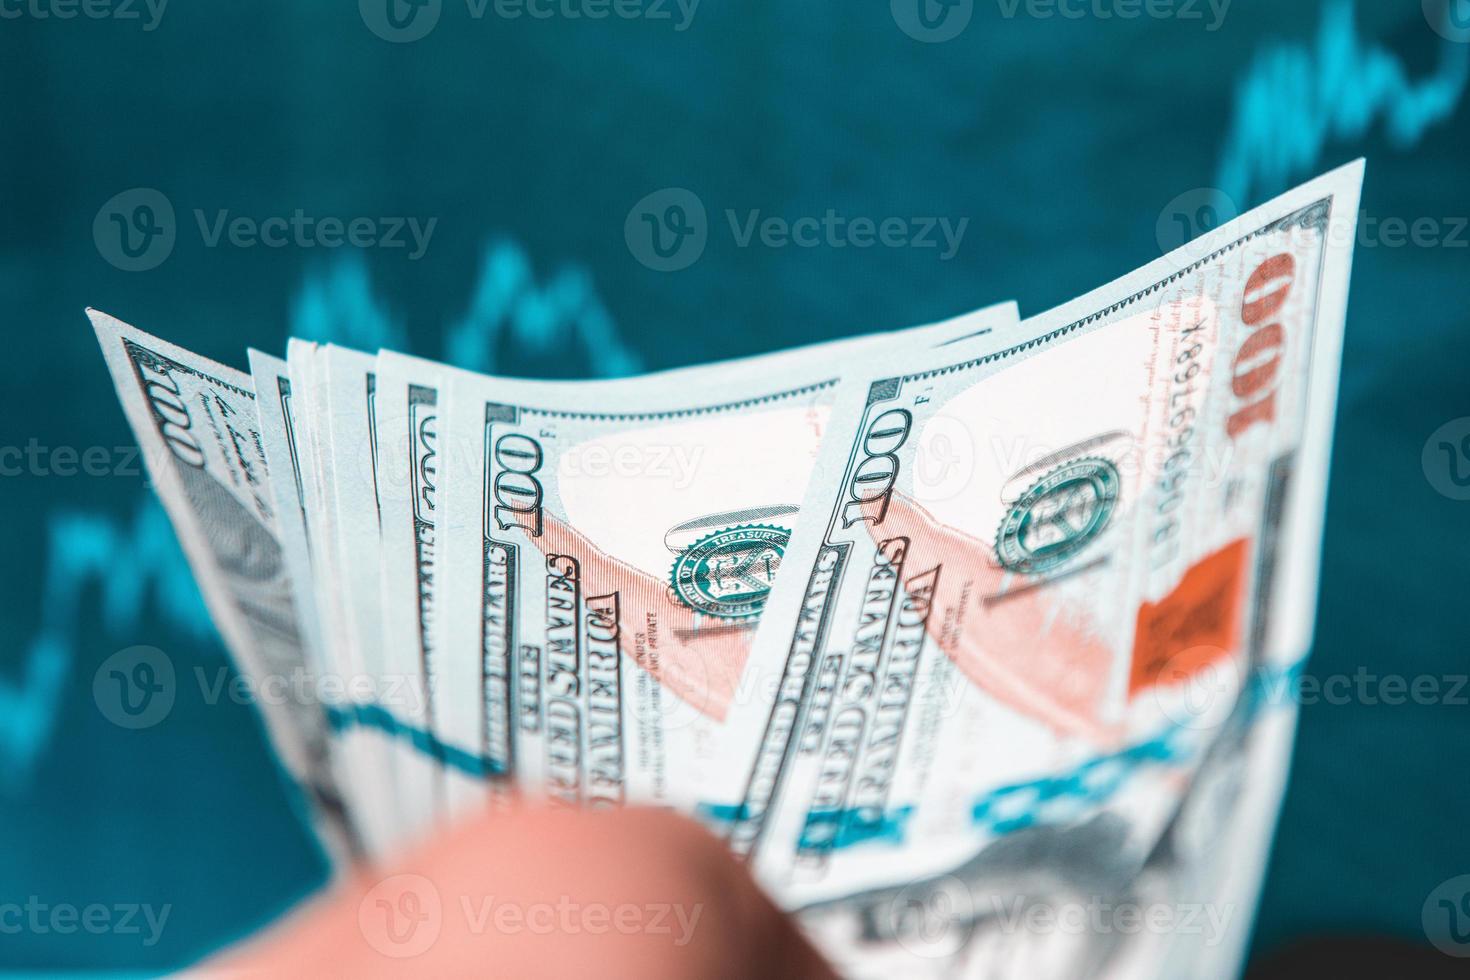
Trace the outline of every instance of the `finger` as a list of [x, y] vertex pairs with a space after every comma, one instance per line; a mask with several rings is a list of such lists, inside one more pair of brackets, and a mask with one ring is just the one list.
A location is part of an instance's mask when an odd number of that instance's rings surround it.
[[468, 821], [414, 853], [394, 871], [356, 877], [337, 894], [312, 906], [281, 930], [217, 965], [216, 970], [260, 975], [304, 972], [371, 977], [404, 975], [541, 977], [596, 976], [610, 980], [680, 980], [687, 978], [836, 978], [828, 966], [720, 842], [692, 822], [663, 811], [633, 808], [595, 813], [527, 806], [508, 813]]

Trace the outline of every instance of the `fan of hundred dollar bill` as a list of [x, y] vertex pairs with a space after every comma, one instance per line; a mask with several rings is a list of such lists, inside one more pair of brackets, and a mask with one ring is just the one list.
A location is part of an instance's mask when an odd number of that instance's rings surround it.
[[308, 678], [307, 695], [260, 704], [270, 737], [329, 851], [339, 862], [372, 861], [469, 809], [498, 806], [510, 791], [592, 808], [646, 802], [690, 813], [721, 836], [848, 976], [1224, 977], [1238, 970], [1285, 777], [1296, 712], [1274, 684], [1298, 669], [1310, 646], [1337, 376], [1362, 171], [1361, 160], [1306, 184], [1113, 283], [1030, 320], [1007, 303], [938, 324], [617, 381], [545, 382], [484, 376], [383, 350], [373, 354], [291, 340], [284, 360], [252, 350], [245, 375], [89, 310], [121, 400], [215, 621], [245, 676]]

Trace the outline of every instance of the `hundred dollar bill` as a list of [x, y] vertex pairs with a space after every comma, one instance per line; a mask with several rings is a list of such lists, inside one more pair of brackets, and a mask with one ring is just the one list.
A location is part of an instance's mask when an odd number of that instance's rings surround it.
[[[441, 463], [439, 420], [447, 408], [446, 369], [437, 363], [382, 351], [377, 360], [378, 493], [382, 534], [381, 603], [386, 670], [395, 675], [417, 677], [414, 700], [394, 708], [413, 734], [408, 751], [400, 751], [396, 767], [400, 795], [407, 801], [422, 801], [408, 816], [412, 830], [424, 830], [437, 817], [462, 810], [479, 800], [483, 792], [475, 761], [460, 765], [464, 750], [445, 758], [443, 707], [436, 703], [436, 689], [445, 648], [439, 594], [442, 577], [443, 499], [453, 488], [450, 468]], [[459, 654], [471, 667], [479, 661], [476, 650], [466, 649]], [[478, 701], [478, 689], [465, 698], [471, 706]]]
[[439, 416], [440, 450], [467, 470], [435, 510], [452, 532], [435, 536], [444, 547], [435, 594], [444, 617], [446, 655], [435, 679], [446, 742], [472, 753], [483, 772], [568, 803], [595, 806], [638, 800], [692, 805], [725, 746], [724, 721], [736, 701], [754, 696], [740, 687], [751, 636], [783, 554], [844, 362], [890, 344], [925, 344], [1015, 328], [1013, 303], [934, 327], [719, 365], [612, 382], [568, 384], [516, 381], [452, 372], [447, 382], [451, 414]]
[[293, 339], [288, 343], [288, 379], [299, 405], [298, 447], [316, 603], [322, 620], [323, 651], [343, 727], [340, 735], [341, 751], [358, 792], [375, 801], [357, 820], [369, 856], [380, 857], [402, 839], [401, 798], [394, 792], [392, 724], [384, 724], [379, 697], [392, 683], [382, 673], [380, 634], [371, 621], [377, 611], [377, 524], [370, 424], [372, 404], [371, 356]]
[[796, 910], [797, 919], [842, 976], [861, 980], [1013, 976], [1115, 980], [1182, 977], [1238, 978], [1290, 757], [1296, 713], [1256, 695], [1242, 702], [1179, 791], [1178, 806], [1156, 841], [1144, 854], [1130, 844], [1130, 828], [1118, 815], [1104, 812], [1085, 820], [1019, 826], [977, 848], [969, 857], [941, 872], [924, 873], [807, 904]]
[[[302, 470], [303, 457], [309, 450], [301, 443], [298, 404], [293, 397], [287, 362], [251, 348], [248, 353], [256, 399], [262, 450], [273, 474], [269, 481], [278, 539], [289, 580], [306, 663], [316, 678], [317, 695], [329, 711], [340, 711], [347, 707], [343, 685], [328, 680], [341, 677], [328, 657], [319, 619], [307, 527], [306, 483]], [[354, 777], [347, 748], [334, 738], [330, 754], [336, 781], [358, 824], [373, 824], [385, 801], [372, 795], [369, 783]], [[375, 833], [364, 830], [370, 840]]]
[[[739, 796], [707, 800], [703, 810], [782, 901], [826, 919], [819, 931], [904, 960], [925, 916], [908, 916], [917, 889], [920, 910], [999, 866], [1010, 867], [1012, 895], [1137, 881], [1214, 748], [1246, 710], [1254, 677], [1286, 669], [1309, 648], [1336, 381], [1362, 169], [1360, 161], [1307, 184], [1126, 277], [1023, 325], [1026, 341], [996, 350], [962, 344], [854, 375], [840, 397], [752, 657], [757, 689], [778, 692], [771, 702], [739, 706], [761, 720]], [[1068, 882], [1066, 862], [1090, 851], [1108, 873], [1082, 869]], [[1268, 833], [1231, 860], [1260, 867]], [[1268, 799], [1278, 797], [1281, 766], [1261, 765]]]
[[[479, 659], [455, 658], [452, 698], [442, 689], [435, 695], [445, 646], [439, 600], [448, 571], [439, 542], [446, 536], [444, 496], [472, 470], [462, 454], [441, 450], [438, 427], [446, 413], [448, 369], [440, 363], [384, 351], [378, 359], [379, 499], [383, 536], [383, 618], [391, 670], [399, 673], [419, 664], [430, 698], [407, 719], [417, 732], [431, 732], [435, 752], [446, 761], [439, 774], [448, 810], [455, 812], [484, 799], [482, 759], [458, 746], [478, 744], [487, 710], [478, 693], [484, 682], [473, 673], [483, 667]], [[817, 345], [732, 362], [643, 376], [655, 382], [717, 375], [737, 365], [794, 363], [856, 353], [885, 342], [880, 335]], [[928, 328], [940, 342], [991, 332], [999, 321], [996, 311], [985, 310]], [[402, 786], [402, 795], [413, 799], [434, 781], [428, 752], [419, 752], [414, 770], [412, 789]], [[547, 383], [569, 391], [580, 390], [570, 383]], [[460, 481], [442, 478], [457, 473]]]
[[[97, 310], [88, 311], [128, 420], [143, 449], [151, 480], [175, 528], [205, 600], [241, 673], [262, 690], [309, 691], [312, 675], [303, 644], [303, 630], [294, 605], [287, 561], [280, 542], [268, 466], [250, 377], [151, 336]], [[266, 730], [286, 772], [302, 790], [314, 826], [335, 863], [348, 861], [356, 850], [354, 831], [332, 775], [327, 718], [315, 697], [259, 698]]]
[[276, 475], [269, 481], [278, 537], [289, 577], [293, 604], [296, 611], [304, 654], [309, 665], [320, 674], [327, 670], [321, 626], [317, 612], [310, 553], [307, 539], [305, 493], [301, 472], [296, 409], [293, 400], [287, 364], [284, 360], [254, 349], [247, 352], [255, 394], [263, 452]]

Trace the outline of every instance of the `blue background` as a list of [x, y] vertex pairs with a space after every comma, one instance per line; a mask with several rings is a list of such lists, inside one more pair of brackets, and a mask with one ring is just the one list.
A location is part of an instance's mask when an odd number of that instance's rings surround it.
[[[321, 859], [294, 816], [249, 706], [205, 700], [191, 678], [227, 662], [146, 481], [109, 448], [132, 443], [81, 308], [91, 304], [209, 356], [244, 367], [246, 345], [279, 350], [291, 334], [372, 347], [382, 344], [503, 373], [577, 376], [666, 367], [937, 319], [1012, 296], [1033, 314], [1116, 277], [1175, 244], [1161, 229], [1209, 226], [1190, 190], [1217, 186], [1242, 210], [1299, 179], [1363, 154], [1369, 159], [1363, 209], [1373, 221], [1435, 219], [1435, 240], [1414, 244], [1367, 231], [1355, 259], [1313, 673], [1450, 677], [1467, 672], [1464, 612], [1470, 506], [1438, 491], [1448, 475], [1420, 463], [1431, 432], [1470, 413], [1470, 232], [1454, 229], [1470, 213], [1467, 45], [1440, 37], [1418, 3], [1234, 1], [1215, 31], [1207, 5], [1201, 19], [1004, 16], [1009, 3], [975, 0], [971, 23], [952, 41], [922, 44], [902, 31], [887, 5], [703, 0], [686, 31], [671, 21], [471, 18], [463, 0], [445, 0], [433, 32], [411, 44], [375, 36], [350, 1], [170, 5], [152, 31], [142, 19], [0, 18], [0, 318], [0, 446], [106, 447], [119, 472], [104, 476], [8, 475], [0, 479], [5, 562], [0, 628], [0, 902], [172, 904], [160, 943], [124, 935], [0, 934], [0, 967], [164, 967], [184, 962], [266, 921], [321, 881]], [[1387, 704], [1305, 706], [1295, 764], [1254, 939], [1257, 954], [1310, 932], [1371, 930], [1422, 942], [1421, 905], [1436, 884], [1468, 871], [1470, 707]], [[781, 215], [969, 217], [957, 256], [920, 248], [738, 247], [725, 210]], [[298, 207], [313, 216], [438, 218], [426, 255], [411, 261], [405, 249], [206, 246], [193, 213], [288, 217]], [[184, 679], [166, 721], [136, 733], [111, 725], [92, 698], [92, 677], [109, 654], [140, 643], [164, 649]], [[663, 274], [639, 264], [624, 237], [624, 220], [639, 199], [666, 186], [693, 190], [709, 212], [709, 246], [690, 268]], [[120, 191], [158, 189], [176, 210], [176, 246], [155, 269], [127, 273], [110, 264], [92, 236], [98, 209]]]

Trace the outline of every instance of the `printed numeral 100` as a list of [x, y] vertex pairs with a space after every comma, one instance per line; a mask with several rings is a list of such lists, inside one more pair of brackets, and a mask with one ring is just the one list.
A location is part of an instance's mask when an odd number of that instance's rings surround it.
[[542, 531], [542, 510], [543, 488], [536, 476], [543, 462], [543, 449], [537, 441], [523, 434], [511, 433], [497, 439], [493, 448], [495, 473], [492, 484], [493, 516], [500, 529], [519, 528], [532, 537], [539, 537]]
[[847, 496], [842, 508], [843, 528], [865, 521], [874, 525], [882, 524], [899, 469], [897, 452], [908, 436], [912, 422], [912, 415], [905, 409], [890, 409], [872, 420], [864, 436], [862, 446], [864, 457], [852, 470], [848, 481]]

